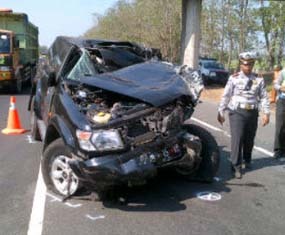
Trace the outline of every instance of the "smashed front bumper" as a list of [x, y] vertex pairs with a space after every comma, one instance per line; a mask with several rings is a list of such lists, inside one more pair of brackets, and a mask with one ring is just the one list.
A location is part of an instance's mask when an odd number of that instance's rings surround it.
[[141, 146], [132, 151], [131, 150], [125, 153], [95, 157], [85, 161], [78, 160], [69, 162], [71, 168], [75, 174], [82, 182], [86, 186], [90, 188], [98, 189], [98, 188], [126, 183], [130, 185], [143, 184], [145, 180], [153, 177], [157, 174], [157, 169], [167, 166], [173, 166], [183, 164], [187, 164], [187, 146], [194, 146], [193, 148], [199, 155], [201, 148], [199, 140], [194, 136], [187, 133], [186, 135], [173, 137], [161, 140], [157, 140], [153, 142]]

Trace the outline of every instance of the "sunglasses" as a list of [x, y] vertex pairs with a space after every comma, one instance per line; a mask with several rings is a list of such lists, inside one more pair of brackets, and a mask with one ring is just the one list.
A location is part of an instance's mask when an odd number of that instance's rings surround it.
[[249, 63], [245, 62], [241, 62], [241, 65], [248, 66], [253, 66], [254, 64], [254, 62]]

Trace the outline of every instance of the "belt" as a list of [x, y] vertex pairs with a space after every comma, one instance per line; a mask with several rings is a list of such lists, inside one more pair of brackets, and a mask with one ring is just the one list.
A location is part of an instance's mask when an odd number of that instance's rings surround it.
[[240, 103], [238, 106], [239, 108], [247, 110], [252, 110], [257, 109], [257, 106], [254, 104], [248, 104]]

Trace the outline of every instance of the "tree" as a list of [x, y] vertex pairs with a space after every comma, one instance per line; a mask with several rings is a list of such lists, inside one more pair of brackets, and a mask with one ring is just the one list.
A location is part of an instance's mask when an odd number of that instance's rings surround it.
[[107, 15], [96, 17], [97, 24], [85, 33], [84, 36], [88, 37], [108, 39], [133, 41], [145, 44], [146, 46], [160, 48], [164, 57], [169, 60], [175, 62], [179, 60], [180, 45], [181, 21], [181, 0], [141, 0], [131, 1], [121, 0], [112, 8], [105, 14]]
[[268, 56], [270, 68], [273, 68], [274, 64], [281, 64], [281, 61], [283, 54], [284, 49], [285, 31], [284, 27], [285, 23], [285, 14], [284, 16], [285, 8], [285, 2], [281, 1], [270, 1], [266, 6], [264, 1], [259, 1], [261, 7], [256, 11], [256, 15], [258, 18], [257, 23], [261, 24], [260, 30], [263, 32], [264, 39]]
[[[238, 54], [243, 51], [252, 50], [260, 52], [269, 61], [263, 61], [263, 64], [268, 64], [272, 68], [274, 64], [280, 63], [283, 56], [285, 35], [285, 2], [281, 1], [245, 0], [183, 0], [183, 2], [202, 2], [201, 27], [201, 37], [198, 38], [199, 44], [194, 47], [200, 47], [200, 55], [217, 58], [229, 68], [235, 69], [238, 62]], [[95, 19], [94, 26], [86, 32], [84, 36], [88, 37], [106, 39], [135, 41], [144, 44], [149, 47], [155, 47], [161, 49], [163, 57], [172, 62], [178, 62], [184, 55], [184, 49], [188, 50], [184, 43], [191, 38], [181, 43], [181, 31], [184, 39], [186, 31], [190, 29], [193, 23], [192, 20], [182, 32], [182, 13], [185, 14], [182, 10], [182, 0], [120, 0], [104, 15], [94, 15]]]

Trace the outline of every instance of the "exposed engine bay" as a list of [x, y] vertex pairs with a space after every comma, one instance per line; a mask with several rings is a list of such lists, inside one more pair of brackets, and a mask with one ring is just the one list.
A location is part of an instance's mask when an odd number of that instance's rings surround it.
[[113, 95], [108, 92], [100, 90], [92, 91], [81, 88], [74, 90], [72, 97], [74, 101], [78, 106], [79, 110], [85, 114], [87, 118], [95, 129], [108, 128], [118, 128], [126, 144], [133, 148], [137, 146], [151, 142], [157, 137], [167, 138], [171, 134], [179, 132], [183, 122], [191, 116], [193, 109], [191, 106], [187, 105], [186, 101], [178, 100], [159, 108], [137, 101], [131, 99], [123, 98], [119, 95]]

